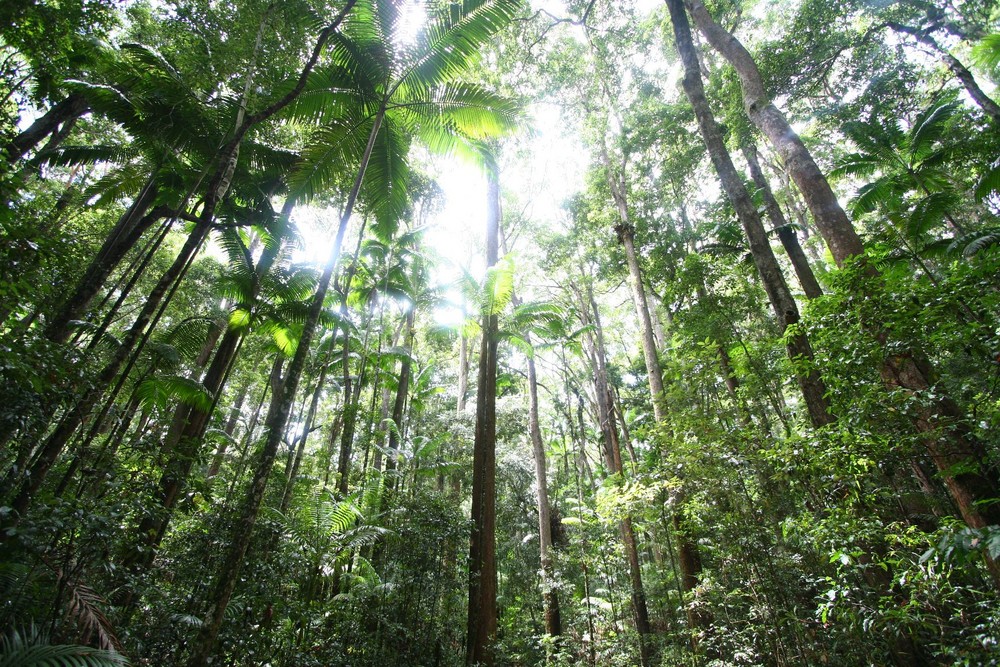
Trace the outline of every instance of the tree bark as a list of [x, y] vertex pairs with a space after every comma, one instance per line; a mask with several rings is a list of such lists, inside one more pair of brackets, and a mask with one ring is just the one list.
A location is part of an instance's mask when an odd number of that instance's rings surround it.
[[[825, 178], [800, 139], [780, 112], [767, 97], [755, 62], [743, 46], [713, 20], [700, 0], [689, 0], [693, 16], [708, 40], [735, 68], [740, 79], [746, 108], [751, 119], [766, 135], [784, 160], [838, 265], [863, 252], [863, 245]], [[922, 401], [913, 418], [914, 424], [967, 524], [974, 528], [1000, 523], [1000, 504], [994, 501], [1000, 494], [1000, 475], [990, 466], [984, 444], [974, 436], [957, 404], [949, 397], [938, 392], [929, 405]], [[900, 352], [888, 351], [880, 369], [880, 375], [887, 389], [925, 395], [935, 384], [933, 368], [924, 354], [913, 349]], [[883, 348], [890, 342], [889, 333], [882, 322], [867, 322], [867, 326]], [[673, 18], [688, 23], [679, 0], [667, 0]], [[1000, 567], [991, 561], [991, 573], [1000, 587]], [[877, 270], [868, 264], [865, 271], [874, 279], [880, 278]]]
[[11, 140], [4, 149], [6, 156], [8, 170], [17, 161], [43, 141], [48, 136], [56, 132], [60, 125], [74, 121], [89, 111], [90, 107], [83, 95], [79, 93], [72, 93], [53, 106], [30, 126]]
[[[667, 0], [674, 28], [675, 39], [685, 70], [683, 88], [692, 105], [712, 163], [745, 231], [753, 259], [770, 302], [783, 331], [799, 321], [798, 309], [774, 255], [759, 215], [732, 161], [724, 142], [721, 129], [714, 118], [705, 95], [696, 53], [686, 15], [681, 0]], [[800, 368], [795, 373], [805, 401], [811, 423], [818, 428], [835, 421], [825, 396], [826, 388], [816, 368]], [[787, 353], [793, 365], [806, 364], [811, 366], [813, 356], [810, 344], [804, 333], [799, 332], [787, 337]]]
[[756, 148], [751, 142], [743, 145], [743, 154], [747, 162], [751, 177], [759, 190], [764, 203], [765, 211], [781, 242], [791, 262], [799, 283], [808, 299], [818, 298], [823, 292], [799, 242], [796, 232], [788, 223], [773, 193], [760, 165]]
[[[490, 310], [483, 314], [482, 337], [478, 381], [472, 481], [472, 525], [469, 568], [470, 574], [465, 665], [471, 666], [492, 667], [495, 659], [493, 645], [497, 630], [497, 575], [495, 554], [496, 548], [496, 489], [495, 482], [496, 452], [496, 415], [495, 411], [498, 339], [498, 316]], [[497, 264], [499, 252], [500, 196], [496, 164], [490, 166], [487, 176], [487, 207], [486, 258], [487, 268]]]
[[57, 342], [64, 342], [69, 339], [69, 323], [82, 317], [97, 294], [103, 287], [107, 279], [128, 252], [137, 244], [144, 233], [157, 221], [171, 216], [174, 212], [168, 206], [159, 206], [151, 211], [149, 210], [157, 194], [157, 187], [151, 182], [137, 196], [130, 207], [121, 217], [84, 273], [72, 294], [46, 324], [45, 334], [48, 339]]
[[[553, 561], [552, 517], [548, 492], [546, 454], [540, 424], [539, 413], [537, 371], [533, 355], [529, 355], [527, 361], [529, 400], [529, 430], [535, 467], [536, 497], [539, 527], [539, 540], [542, 590], [546, 633], [555, 638], [562, 634], [561, 618], [558, 595], [555, 585]], [[532, 345], [531, 334], [526, 330], [523, 335], [528, 345]], [[512, 299], [515, 306], [521, 305], [515, 295]]]
[[[772, 102], [765, 91], [760, 73], [753, 58], [741, 43], [714, 21], [700, 0], [686, 0], [694, 20], [708, 41], [734, 68], [740, 80], [745, 108], [750, 119], [767, 137], [783, 160], [802, 194], [818, 228], [826, 241], [838, 265], [842, 265], [848, 258], [862, 253], [864, 249], [861, 240], [825, 177], [800, 138], [794, 131], [783, 114]], [[681, 3], [668, 0], [668, 6], [672, 8], [671, 15], [684, 13]], [[686, 14], [682, 19], [687, 26]], [[697, 58], [692, 46], [692, 55]]]
[[928, 30], [923, 30], [894, 22], [889, 22], [885, 25], [895, 31], [910, 35], [918, 41], [938, 53], [944, 63], [961, 84], [972, 99], [994, 123], [1000, 123], [1000, 106], [981, 89], [971, 71], [948, 51], [940, 46]]
[[[604, 460], [609, 475], [624, 475], [619, 441], [609, 385], [605, 342], [599, 314], [590, 283], [586, 282], [586, 295], [577, 290], [582, 324], [594, 326], [594, 332], [586, 337], [588, 351], [594, 371], [594, 382], [599, 425], [602, 436]], [[626, 517], [619, 523], [619, 531], [629, 568], [633, 620], [639, 637], [640, 649], [640, 660], [643, 667], [647, 667], [652, 664], [653, 657], [652, 631], [646, 599], [636, 541], [630, 517]]]
[[[265, 424], [267, 436], [224, 559], [210, 599], [211, 607], [208, 617], [198, 634], [190, 657], [187, 663], [187, 667], [208, 667], [224, 619], [224, 615], [236, 586], [241, 566], [247, 550], [291, 408], [334, 271], [339, 260], [344, 235], [354, 209], [385, 111], [384, 105], [377, 113], [351, 190], [347, 198], [331, 251], [317, 285], [317, 290], [310, 303], [296, 351], [281, 390], [281, 394]], [[315, 63], [319, 50], [355, 3], [350, 0], [335, 20], [324, 32], [317, 44], [310, 65]], [[308, 73], [304, 71], [302, 85]]]

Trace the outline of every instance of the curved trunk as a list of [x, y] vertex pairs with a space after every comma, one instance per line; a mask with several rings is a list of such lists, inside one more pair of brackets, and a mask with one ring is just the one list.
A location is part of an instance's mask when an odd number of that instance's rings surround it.
[[72, 294], [47, 324], [45, 334], [48, 339], [57, 342], [64, 342], [69, 339], [69, 323], [82, 317], [97, 294], [103, 287], [107, 279], [124, 257], [139, 241], [152, 224], [159, 220], [170, 217], [173, 212], [169, 207], [161, 206], [149, 210], [157, 194], [157, 189], [152, 180], [137, 196], [130, 207], [121, 217], [84, 273]]
[[[710, 43], [734, 68], [740, 80], [745, 108], [749, 117], [766, 136], [784, 161], [813, 215], [816, 226], [826, 241], [838, 265], [842, 265], [848, 258], [861, 254], [864, 250], [861, 240], [825, 177], [800, 138], [794, 131], [783, 114], [767, 96], [760, 73], [754, 60], [742, 44], [715, 22], [700, 0], [687, 0], [692, 14], [699, 29]], [[672, 0], [668, 0], [672, 15], [683, 13], [683, 8]], [[682, 20], [687, 25], [686, 14]]]
[[990, 118], [995, 123], [1000, 123], [1000, 106], [981, 89], [971, 71], [948, 51], [940, 46], [928, 30], [923, 30], [894, 22], [889, 22], [885, 24], [892, 30], [913, 36], [918, 41], [938, 53], [944, 63], [965, 89], [971, 98]]
[[4, 148], [7, 161], [7, 169], [42, 142], [46, 137], [57, 133], [61, 125], [73, 122], [90, 110], [89, 105], [81, 93], [72, 93], [53, 106], [26, 129], [11, 140]]
[[[767, 98], [756, 63], [742, 45], [714, 21], [699, 0], [689, 0], [692, 13], [705, 37], [734, 67], [740, 79], [748, 115], [769, 139], [784, 160], [838, 265], [863, 252], [861, 241], [812, 157], [779, 110]], [[989, 463], [985, 446], [971, 431], [960, 408], [950, 397], [937, 392], [932, 400], [921, 400], [913, 420], [927, 450], [967, 524], [974, 527], [1000, 523], [1000, 504], [994, 501], [1000, 494], [1000, 475]], [[885, 387], [926, 396], [935, 383], [934, 369], [924, 354], [913, 349], [898, 353], [888, 353], [879, 371]], [[891, 339], [882, 322], [867, 322], [867, 326], [876, 340], [885, 348]], [[679, 0], [667, 0], [672, 14], [688, 25]], [[990, 568], [996, 583], [1000, 588], [1000, 567], [991, 561]], [[870, 264], [867, 268], [871, 278], [878, 279], [878, 272]]]
[[[705, 95], [697, 58], [686, 14], [680, 0], [668, 0], [677, 45], [685, 70], [683, 88], [693, 107], [703, 139], [724, 191], [732, 204], [743, 227], [758, 274], [783, 332], [800, 319], [798, 309], [774, 255], [759, 215], [726, 148], [721, 129], [714, 118]], [[818, 371], [811, 367], [813, 356], [810, 344], [804, 333], [800, 332], [786, 338], [787, 353], [794, 365], [799, 366], [795, 373], [806, 404], [810, 420], [816, 428], [834, 422], [825, 396], [826, 390]], [[804, 361], [806, 368], [800, 366]]]

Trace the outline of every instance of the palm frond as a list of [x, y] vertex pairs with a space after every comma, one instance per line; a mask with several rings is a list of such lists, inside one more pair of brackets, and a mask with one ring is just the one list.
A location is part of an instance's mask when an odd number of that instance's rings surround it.
[[427, 26], [418, 37], [418, 49], [422, 55], [398, 77], [400, 82], [407, 86], [429, 88], [456, 79], [473, 65], [481, 49], [516, 17], [522, 6], [520, 0], [459, 0], [438, 6], [436, 11], [428, 18]]
[[944, 218], [958, 203], [958, 197], [952, 192], [944, 191], [942, 192], [935, 192], [921, 199], [914, 207], [908, 219], [907, 233], [912, 240], [919, 239], [936, 227], [942, 224]]
[[933, 144], [941, 139], [947, 127], [947, 123], [954, 115], [958, 107], [958, 103], [953, 102], [929, 106], [916, 119], [909, 135], [910, 150], [916, 154], [928, 152]]
[[114, 651], [78, 645], [52, 644], [45, 635], [32, 626], [24, 632], [14, 628], [0, 639], [0, 666], [5, 667], [126, 667], [128, 663], [125, 657]]
[[172, 400], [176, 400], [184, 404], [206, 412], [211, 409], [213, 399], [201, 383], [187, 377], [176, 375], [160, 375], [145, 379], [136, 389], [136, 396], [145, 407], [150, 408], [154, 407], [163, 408], [167, 407]]
[[976, 185], [974, 194], [978, 201], [982, 201], [994, 193], [1000, 192], [1000, 159], [991, 164], [988, 168], [980, 177]]
[[959, 251], [965, 257], [971, 257], [988, 248], [1000, 245], [1000, 226], [990, 226], [962, 236], [953, 240], [949, 248], [950, 252]]

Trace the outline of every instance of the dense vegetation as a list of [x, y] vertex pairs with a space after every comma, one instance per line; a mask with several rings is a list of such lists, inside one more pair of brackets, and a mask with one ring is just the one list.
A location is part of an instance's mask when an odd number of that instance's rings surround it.
[[[1000, 665], [1000, 105], [1000, 6], [990, 0], [670, 0], [660, 3], [369, 0], [35, 0], [0, 5], [0, 628], [0, 665], [706, 665]], [[475, 199], [441, 185], [457, 171], [485, 183]]]

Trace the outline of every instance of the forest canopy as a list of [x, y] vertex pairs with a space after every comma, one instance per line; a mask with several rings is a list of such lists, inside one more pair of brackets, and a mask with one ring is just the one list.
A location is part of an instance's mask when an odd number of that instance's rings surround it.
[[0, 636], [0, 665], [467, 666], [1000, 665], [1000, 4], [989, 0], [626, 0], [17, 0], [0, 5]]

